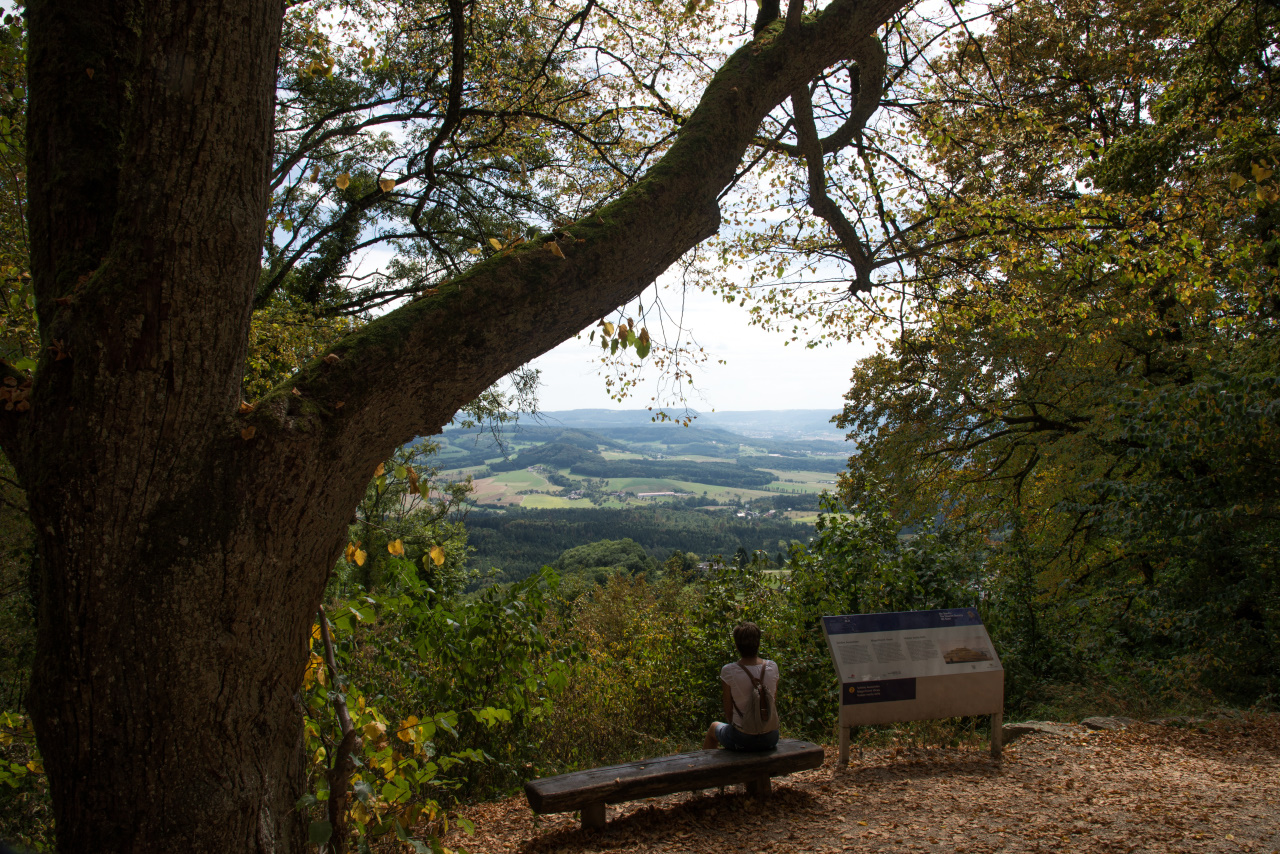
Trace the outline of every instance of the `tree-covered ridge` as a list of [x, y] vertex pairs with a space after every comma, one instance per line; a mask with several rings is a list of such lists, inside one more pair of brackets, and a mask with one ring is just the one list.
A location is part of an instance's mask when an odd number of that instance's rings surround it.
[[[823, 440], [787, 440], [769, 436], [749, 437], [712, 427], [660, 425], [624, 426], [596, 423], [591, 429], [558, 427], [537, 422], [517, 424], [500, 436], [480, 429], [448, 429], [441, 435], [441, 465], [459, 470], [487, 466], [498, 473], [532, 466], [539, 465], [565, 470], [580, 462], [590, 465], [608, 465], [609, 452], [638, 456], [653, 461], [669, 457], [709, 457], [713, 460], [684, 460], [688, 462], [716, 462], [715, 466], [702, 473], [712, 477], [720, 471], [720, 480], [704, 480], [702, 476], [681, 479], [741, 486], [749, 485], [740, 479], [741, 473], [722, 468], [725, 464], [757, 469], [836, 472], [842, 469], [851, 445]], [[579, 472], [593, 477], [675, 477], [679, 475], [657, 473], [657, 468], [646, 474], [595, 474], [594, 470]]]
[[561, 442], [551, 442], [520, 451], [517, 455], [509, 459], [491, 463], [489, 467], [496, 472], [511, 471], [531, 466], [540, 465], [558, 469], [565, 469], [581, 464], [604, 464], [604, 457], [593, 449], [588, 451], [578, 445]]
[[[659, 564], [635, 541], [625, 537], [611, 540], [603, 540], [574, 547], [562, 552], [553, 565], [559, 574], [589, 574], [597, 570], [619, 570], [634, 575], [646, 572], [656, 572]], [[605, 576], [601, 575], [598, 580], [604, 581]]]
[[648, 477], [657, 478], [667, 478], [696, 483], [712, 485], [742, 487], [763, 487], [774, 481], [776, 476], [768, 472], [734, 463], [698, 462], [679, 460], [628, 460], [596, 461], [586, 460], [573, 465], [571, 472], [585, 477], [608, 478]]
[[705, 559], [718, 555], [729, 558], [741, 547], [752, 553], [762, 549], [770, 558], [786, 554], [791, 541], [806, 542], [812, 534], [812, 526], [775, 519], [738, 517], [732, 508], [704, 511], [653, 506], [617, 509], [564, 509], [528, 510], [513, 508], [500, 513], [472, 512], [467, 519], [468, 543], [473, 551], [470, 562], [479, 569], [499, 568], [501, 580], [522, 580], [544, 565], [554, 565], [563, 553], [578, 546], [608, 540], [627, 539], [635, 542], [660, 564], [676, 551], [695, 553]]

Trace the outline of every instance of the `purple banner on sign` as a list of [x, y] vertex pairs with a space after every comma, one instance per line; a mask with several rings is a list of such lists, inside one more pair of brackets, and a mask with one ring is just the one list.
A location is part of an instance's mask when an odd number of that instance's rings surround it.
[[842, 704], [847, 705], [908, 700], [914, 700], [916, 696], [916, 678], [903, 678], [897, 679], [844, 683], [841, 690]]

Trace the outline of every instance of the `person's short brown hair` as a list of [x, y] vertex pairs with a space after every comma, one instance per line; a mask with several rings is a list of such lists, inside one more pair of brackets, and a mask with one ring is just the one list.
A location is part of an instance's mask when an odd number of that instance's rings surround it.
[[761, 636], [761, 632], [757, 625], [752, 622], [744, 622], [735, 627], [733, 635], [735, 645], [741, 657], [746, 658], [754, 657], [758, 654]]

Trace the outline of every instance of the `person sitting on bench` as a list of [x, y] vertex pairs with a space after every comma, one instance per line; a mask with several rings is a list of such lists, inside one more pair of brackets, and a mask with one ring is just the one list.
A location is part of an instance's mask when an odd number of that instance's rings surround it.
[[779, 723], [776, 708], [776, 694], [780, 675], [776, 663], [758, 656], [761, 633], [755, 623], [745, 622], [734, 628], [733, 639], [741, 660], [723, 666], [720, 676], [724, 717], [730, 722], [712, 722], [702, 745], [704, 749], [715, 749], [718, 743], [731, 751], [765, 751], [775, 749], [779, 740]]

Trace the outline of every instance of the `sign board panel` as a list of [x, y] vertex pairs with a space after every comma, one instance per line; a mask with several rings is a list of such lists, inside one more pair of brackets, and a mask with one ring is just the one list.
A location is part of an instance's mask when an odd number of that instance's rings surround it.
[[1003, 668], [976, 609], [962, 609], [833, 616], [822, 617], [831, 658], [841, 687], [840, 717], [842, 757], [846, 755], [848, 727], [979, 714], [1002, 715], [1003, 703]]

